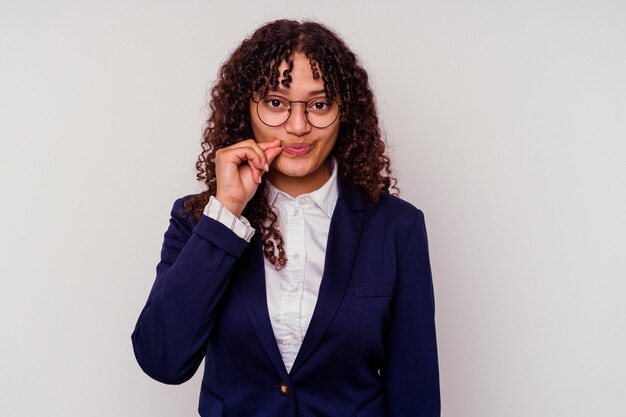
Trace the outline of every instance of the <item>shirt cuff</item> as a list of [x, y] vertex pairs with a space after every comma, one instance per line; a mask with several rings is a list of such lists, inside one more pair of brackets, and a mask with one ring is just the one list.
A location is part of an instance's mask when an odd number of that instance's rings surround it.
[[213, 196], [211, 196], [208, 203], [205, 207], [203, 214], [221, 223], [230, 229], [238, 236], [250, 243], [250, 241], [255, 232], [255, 229], [251, 227], [250, 223], [244, 216], [238, 217], [231, 213], [218, 199]]

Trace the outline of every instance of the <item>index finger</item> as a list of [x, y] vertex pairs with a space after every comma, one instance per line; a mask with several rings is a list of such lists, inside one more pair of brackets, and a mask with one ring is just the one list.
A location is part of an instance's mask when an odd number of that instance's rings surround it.
[[235, 149], [244, 148], [248, 148], [258, 155], [258, 159], [260, 163], [259, 169], [267, 171], [265, 167], [267, 164], [267, 160], [265, 154], [265, 150], [253, 139], [249, 139], [234, 144], [229, 147]]

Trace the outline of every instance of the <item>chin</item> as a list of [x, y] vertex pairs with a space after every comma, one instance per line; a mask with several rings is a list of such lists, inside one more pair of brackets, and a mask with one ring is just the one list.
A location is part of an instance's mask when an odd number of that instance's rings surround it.
[[275, 168], [278, 173], [284, 176], [293, 177], [304, 177], [314, 172], [316, 170], [310, 164], [299, 161], [277, 161]]

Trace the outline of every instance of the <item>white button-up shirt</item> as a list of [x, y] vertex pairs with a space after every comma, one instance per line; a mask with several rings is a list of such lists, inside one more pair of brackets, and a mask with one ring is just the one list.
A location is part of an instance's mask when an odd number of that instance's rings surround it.
[[311, 320], [317, 300], [324, 267], [326, 248], [331, 218], [338, 198], [337, 170], [335, 161], [331, 161], [332, 173], [328, 181], [319, 189], [294, 198], [268, 183], [268, 201], [278, 216], [279, 229], [282, 233], [287, 260], [287, 265], [278, 272], [266, 257], [265, 259], [265, 278], [268, 309], [275, 337], [287, 371], [291, 370]]
[[[267, 182], [268, 201], [277, 215], [279, 228], [282, 233], [287, 260], [286, 266], [278, 271], [265, 257], [265, 276], [268, 311], [277, 344], [287, 371], [291, 370], [311, 320], [317, 300], [324, 267], [327, 242], [331, 218], [338, 198], [337, 161], [331, 158], [331, 177], [321, 188], [294, 198], [274, 187], [271, 183]], [[225, 208], [221, 209], [219, 201], [212, 197], [204, 214], [220, 221], [244, 239], [250, 240], [249, 224], [245, 218], [233, 220]]]

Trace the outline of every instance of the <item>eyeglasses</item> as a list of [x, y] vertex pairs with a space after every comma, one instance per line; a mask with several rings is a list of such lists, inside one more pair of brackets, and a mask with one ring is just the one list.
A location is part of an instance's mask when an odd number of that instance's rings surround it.
[[312, 98], [307, 101], [289, 100], [284, 97], [276, 95], [268, 95], [256, 100], [252, 99], [256, 104], [256, 109], [259, 119], [266, 125], [270, 127], [277, 127], [283, 125], [290, 117], [293, 103], [301, 103], [305, 105], [304, 112], [306, 118], [309, 124], [317, 128], [325, 128], [333, 124], [337, 119], [339, 115], [341, 106], [336, 100], [326, 98], [325, 96]]

